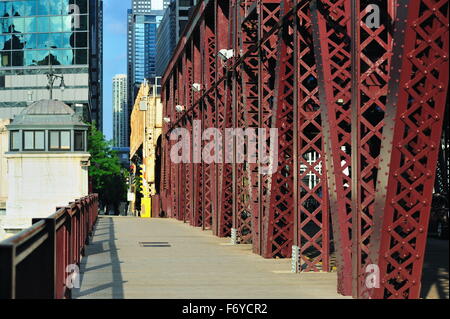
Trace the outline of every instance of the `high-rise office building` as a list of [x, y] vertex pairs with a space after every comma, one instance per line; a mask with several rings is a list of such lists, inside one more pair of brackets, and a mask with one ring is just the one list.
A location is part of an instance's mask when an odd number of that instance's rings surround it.
[[146, 78], [151, 84], [157, 75], [156, 70], [156, 44], [157, 30], [165, 10], [154, 10], [151, 0], [131, 0], [132, 8], [128, 10], [128, 41], [127, 45], [128, 55], [128, 110], [130, 115], [133, 106], [135, 97], [141, 84]]
[[113, 79], [113, 147], [127, 147], [129, 144], [128, 134], [129, 126], [129, 120], [127, 103], [127, 76], [122, 74], [116, 75]]
[[199, 1], [200, 0], [171, 0], [170, 4], [166, 10], [157, 32], [157, 45], [156, 72], [159, 76], [163, 76], [165, 70], [173, 54], [179, 40], [189, 20], [192, 11]]
[[85, 118], [89, 121], [96, 121], [98, 127], [102, 129], [102, 13], [103, 0], [26, 0], [6, 1], [0, 0], [0, 118], [11, 118], [32, 102], [49, 98], [47, 74], [52, 71], [56, 74], [63, 76], [63, 83], [58, 80], [54, 83], [53, 98], [60, 100], [74, 107], [83, 105]]

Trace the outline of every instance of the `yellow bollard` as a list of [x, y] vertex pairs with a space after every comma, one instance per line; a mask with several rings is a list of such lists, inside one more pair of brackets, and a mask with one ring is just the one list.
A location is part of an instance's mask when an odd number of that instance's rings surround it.
[[151, 198], [147, 197], [143, 197], [141, 200], [141, 218], [151, 218]]

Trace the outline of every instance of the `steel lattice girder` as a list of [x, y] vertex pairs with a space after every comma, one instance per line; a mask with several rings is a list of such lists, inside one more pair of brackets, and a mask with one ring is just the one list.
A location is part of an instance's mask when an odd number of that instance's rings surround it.
[[372, 292], [366, 287], [366, 266], [373, 263], [368, 259], [370, 238], [373, 230], [373, 216], [375, 193], [385, 113], [393, 40], [390, 32], [395, 16], [395, 8], [396, 0], [386, 0], [378, 1], [377, 5], [383, 18], [379, 26], [374, 27], [367, 22], [373, 10], [371, 0], [353, 1], [352, 14], [352, 50], [353, 54], [352, 71], [352, 164], [353, 171], [352, 182], [352, 224], [353, 296], [363, 298], [369, 298]]
[[185, 193], [185, 211], [183, 217], [184, 222], [193, 223], [193, 197], [194, 186], [197, 181], [194, 181], [193, 170], [193, 141], [192, 137], [193, 129], [193, 108], [193, 92], [192, 88], [193, 82], [193, 66], [192, 55], [193, 43], [191, 42], [188, 46], [185, 57], [186, 59], [184, 73], [185, 99], [183, 105], [189, 110], [191, 110], [185, 119], [185, 123], [184, 127], [188, 130], [189, 134], [191, 149], [190, 158], [188, 163], [184, 163], [183, 167], [185, 175], [184, 185]]
[[296, 96], [294, 102], [294, 116], [295, 133], [294, 137], [296, 162], [295, 169], [294, 189], [296, 192], [294, 209], [297, 209], [295, 223], [296, 223], [294, 241], [300, 248], [300, 271], [329, 271], [330, 267], [329, 258], [330, 251], [328, 195], [321, 113], [319, 105], [316, 64], [313, 45], [309, 3], [305, 2], [297, 8], [294, 29], [294, 51], [296, 55], [294, 63], [296, 71], [295, 78]]
[[433, 188], [448, 87], [449, 49], [449, 1], [426, 0], [412, 1], [399, 0], [395, 25], [393, 56], [386, 109], [384, 136], [381, 145], [381, 155], [375, 202], [373, 239], [370, 246], [371, 261], [379, 266], [381, 278], [381, 287], [374, 292], [373, 298], [419, 298], [422, 272]]
[[351, 98], [351, 42], [350, 38], [351, 20], [350, 0], [311, 0], [311, 14], [313, 25], [313, 35], [319, 82], [319, 95], [327, 163], [330, 208], [332, 215], [334, 242], [336, 253], [336, 261], [338, 269], [338, 292], [347, 295], [352, 295], [352, 266], [351, 251], [352, 247], [351, 236], [352, 227], [351, 220], [351, 184], [350, 172], [351, 154], [351, 116], [350, 112]]
[[[221, 81], [219, 80], [227, 76], [228, 72], [225, 63], [216, 60], [216, 83], [218, 83], [216, 90], [217, 124], [216, 128], [220, 129], [222, 138], [218, 146], [222, 150], [220, 155], [221, 159], [221, 163], [217, 165], [218, 182], [217, 211], [217, 228], [215, 234], [221, 237], [226, 237], [231, 235], [232, 221], [233, 191], [232, 190], [232, 166], [230, 162], [225, 161], [225, 147], [231, 147], [225, 144], [225, 129], [232, 127], [232, 113], [231, 106], [230, 83], [226, 79]], [[230, 14], [230, 3], [226, 1], [218, 1], [216, 4], [216, 24], [221, 27], [216, 31], [217, 41], [216, 55], [222, 49], [229, 49], [231, 40], [229, 31], [231, 27]]]
[[[448, 1], [422, 0], [412, 4], [404, 0], [397, 0], [397, 10], [394, 1], [378, 0], [384, 27], [376, 29], [368, 28], [362, 23], [369, 13], [364, 6], [370, 2], [349, 0], [285, 1], [244, 1], [221, 4], [221, 8], [227, 8], [229, 31], [228, 48], [234, 48], [235, 57], [221, 69], [216, 54], [223, 47], [218, 45], [218, 2], [205, 0], [197, 8], [192, 20], [163, 79], [165, 111], [173, 120], [172, 128], [187, 126], [187, 119], [203, 118], [203, 127], [216, 127], [222, 130], [230, 125], [241, 128], [278, 128], [285, 133], [280, 140], [280, 167], [290, 169], [279, 175], [260, 176], [258, 163], [233, 164], [231, 185], [224, 175], [224, 166], [202, 164], [202, 227], [212, 227], [206, 216], [214, 215], [215, 234], [219, 234], [220, 222], [228, 230], [229, 202], [219, 206], [221, 200], [232, 198], [233, 224], [242, 242], [253, 242], [254, 251], [266, 257], [289, 256], [292, 243], [300, 245], [302, 262], [306, 271], [329, 270], [328, 216], [330, 212], [333, 226], [333, 241], [337, 256], [339, 293], [365, 298], [401, 297], [416, 298], [420, 290], [420, 280], [428, 219], [448, 83]], [[192, 31], [200, 25], [200, 42], [203, 61], [201, 68], [203, 92], [192, 100], [193, 113], [177, 114], [172, 109], [185, 93], [182, 63], [193, 40]], [[166, 203], [172, 195], [172, 217], [179, 218], [184, 206], [181, 190], [167, 183], [171, 180], [181, 182], [181, 165], [171, 165], [167, 159], [164, 167]], [[379, 265], [382, 278], [382, 289], [365, 289], [366, 266], [371, 263]], [[303, 179], [309, 174], [319, 181], [313, 187]], [[311, 247], [320, 253], [315, 259], [307, 258]], [[286, 9], [291, 5], [295, 5], [295, 20]], [[266, 139], [260, 146], [267, 152], [270, 140]], [[231, 196], [224, 196], [223, 185], [232, 190]], [[164, 151], [167, 158], [169, 144], [165, 141]], [[319, 228], [312, 234], [308, 228], [312, 226]], [[388, 19], [397, 18], [392, 28]], [[283, 209], [286, 204], [292, 208], [287, 212]], [[308, 203], [316, 201], [313, 210]], [[195, 110], [201, 106], [201, 115]]]
[[[278, 153], [279, 168], [272, 174], [265, 174], [261, 172], [262, 167], [261, 158], [258, 159], [259, 169], [259, 216], [261, 243], [261, 255], [266, 258], [281, 257], [289, 257], [291, 253], [292, 237], [292, 215], [292, 209], [287, 208], [286, 201], [292, 205], [292, 184], [287, 183], [286, 174], [292, 174], [292, 166], [285, 162], [292, 159], [292, 145], [282, 144], [283, 133], [281, 133], [278, 140], [281, 144]], [[258, 92], [259, 102], [259, 129], [266, 131], [265, 140], [259, 135], [258, 146], [258, 157], [270, 155], [274, 141], [271, 141], [271, 137], [267, 132], [271, 128], [282, 129], [281, 123], [277, 121], [283, 111], [276, 109], [276, 91], [279, 87], [277, 81], [277, 75], [272, 71], [277, 68], [279, 59], [278, 52], [278, 32], [273, 32], [274, 26], [279, 24], [281, 10], [280, 1], [268, 0], [259, 2], [258, 10], [259, 40], [260, 45], [259, 50]], [[277, 205], [271, 201], [276, 199], [286, 202]], [[283, 185], [283, 189], [279, 190], [279, 182]], [[292, 115], [292, 104], [291, 106], [291, 117]], [[277, 192], [284, 192], [283, 195]]]
[[[192, 140], [194, 167], [193, 192], [193, 217], [191, 222], [191, 226], [202, 227], [203, 219], [203, 162], [198, 163], [197, 159], [194, 158], [200, 155], [195, 153], [201, 150], [201, 143], [197, 141], [201, 141], [202, 121], [203, 116], [202, 114], [201, 103], [195, 104], [196, 101], [200, 99], [201, 93], [197, 91], [193, 91], [193, 98], [192, 102], [194, 106], [193, 113], [193, 119], [200, 122], [200, 127], [194, 126], [192, 133]], [[200, 26], [200, 30], [194, 35], [192, 52], [193, 60], [193, 82], [198, 84], [202, 83], [202, 40], [205, 35], [204, 33], [205, 29], [205, 22], [204, 19]]]
[[[244, 55], [243, 63], [240, 67], [240, 78], [242, 85], [242, 104], [244, 120], [240, 122], [241, 128], [250, 130], [250, 132], [256, 132], [259, 127], [258, 72], [259, 57], [257, 49], [258, 37], [258, 20], [255, 6], [250, 12], [250, 5], [257, 2], [249, 1], [241, 2], [240, 17], [240, 27], [242, 31], [242, 37], [241, 48]], [[239, 228], [250, 227], [253, 252], [261, 254], [261, 244], [259, 216], [259, 201], [260, 195], [258, 165], [256, 161], [252, 161], [248, 160], [244, 163], [246, 172], [238, 182], [241, 188], [247, 188], [248, 198], [245, 193], [239, 195], [242, 205], [237, 213], [240, 221]], [[248, 208], [252, 218], [245, 220], [250, 223], [245, 225], [243, 216], [245, 216], [246, 208]], [[246, 145], [257, 144], [256, 138], [250, 137]]]
[[[294, 75], [295, 71], [294, 66], [293, 15], [282, 21], [282, 26], [278, 32], [273, 35], [277, 40], [278, 45], [269, 45], [278, 52], [274, 57], [278, 61], [275, 74], [273, 112], [272, 127], [278, 128], [278, 169], [272, 176], [270, 184], [270, 204], [267, 221], [267, 244], [265, 257], [290, 257], [292, 250], [293, 230], [294, 192], [293, 185], [294, 177], [293, 160], [294, 138]], [[283, 17], [292, 7], [291, 1], [283, 1], [280, 7], [271, 7], [270, 19], [277, 19], [273, 16]], [[272, 41], [269, 37], [268, 42]]]
[[[248, 12], [250, 1], [241, 1], [239, 5], [234, 6], [234, 14], [235, 38], [233, 44], [234, 52], [240, 52], [248, 54], [242, 64], [238, 65], [233, 75], [233, 92], [234, 104], [236, 108], [234, 122], [234, 127], [244, 130], [252, 132], [258, 127], [257, 122], [258, 111], [257, 98], [257, 68], [258, 62], [257, 53], [250, 50], [257, 42], [257, 24], [256, 15]], [[233, 217], [234, 227], [237, 231], [237, 240], [241, 243], [253, 243], [254, 252], [259, 250], [257, 236], [258, 232], [251, 229], [255, 223], [255, 218], [254, 209], [257, 209], [257, 183], [258, 179], [256, 163], [249, 161], [248, 156], [249, 152], [248, 147], [253, 141], [252, 136], [242, 140], [235, 138], [234, 147], [235, 173], [234, 177], [235, 189]]]
[[[207, 89], [212, 87], [216, 80], [215, 72], [216, 68], [216, 38], [215, 33], [216, 27], [215, 18], [215, 11], [210, 7], [206, 11], [204, 20], [205, 22], [205, 28], [203, 42], [203, 61], [205, 61], [202, 65], [203, 79], [202, 83]], [[203, 187], [203, 229], [212, 229], [213, 208], [213, 198], [215, 195], [215, 175], [214, 164], [203, 163], [204, 184]], [[213, 110], [214, 106], [214, 92], [212, 91], [203, 99], [202, 106], [203, 110], [202, 125], [204, 129], [207, 128], [214, 127], [214, 114]], [[202, 141], [202, 150], [207, 142]]]
[[[280, 1], [265, 1], [252, 6], [252, 2], [245, 2], [239, 11], [245, 15], [235, 22], [247, 26], [250, 20], [250, 33], [253, 33], [253, 40], [247, 43], [243, 41], [242, 45], [244, 53], [246, 45], [254, 52], [248, 54], [246, 60], [249, 67], [241, 67], [242, 73], [237, 76], [243, 82], [242, 89], [242, 98], [238, 99], [244, 102], [244, 128], [251, 127], [257, 128], [261, 127], [270, 128], [284, 125], [282, 118], [287, 116], [290, 120], [291, 126], [283, 130], [282, 134], [286, 141], [279, 159], [285, 169], [274, 176], [261, 176], [258, 171], [258, 165], [249, 166], [244, 172], [249, 176], [247, 180], [243, 179], [242, 188], [249, 190], [246, 203], [240, 207], [251, 208], [252, 220], [243, 214], [238, 215], [239, 223], [246, 232], [246, 240], [249, 240], [249, 229], [253, 225], [252, 237], [255, 251], [267, 257], [281, 256], [285, 257], [290, 255], [292, 242], [293, 224], [293, 193], [294, 170], [292, 159], [294, 151], [293, 139], [293, 103], [281, 103], [279, 114], [272, 115], [272, 106], [276, 99], [275, 92], [290, 82], [290, 92], [287, 96], [293, 95], [294, 54], [292, 41], [285, 42], [290, 50], [288, 59], [292, 62], [286, 75], [278, 71], [276, 76], [270, 72], [272, 68], [285, 72], [286, 68], [278, 63], [278, 36], [277, 25], [280, 19]], [[216, 102], [209, 113], [206, 105], [202, 110], [213, 120], [210, 126], [217, 127], [222, 120], [218, 117], [224, 116], [222, 111], [218, 110], [217, 98], [220, 86], [216, 84], [215, 95]], [[224, 180], [220, 170], [213, 169], [212, 179]], [[218, 68], [214, 68], [214, 81], [219, 82]], [[271, 141], [267, 140], [259, 146], [264, 146], [266, 153]], [[288, 23], [283, 30], [290, 30], [293, 37], [293, 27]], [[179, 73], [178, 82], [181, 90], [181, 84], [186, 82]], [[183, 198], [178, 195], [178, 206], [184, 205]], [[213, 200], [219, 195], [216, 187], [213, 188], [217, 193], [212, 196]], [[208, 183], [205, 177], [203, 189], [207, 188]], [[284, 199], [285, 191], [289, 191], [289, 197]], [[180, 212], [177, 217], [182, 220], [181, 211], [179, 207]], [[271, 180], [277, 180], [278, 184], [272, 184]], [[216, 39], [214, 50], [218, 51]], [[259, 103], [260, 99], [264, 103], [262, 108]], [[207, 97], [203, 103], [208, 104]], [[288, 171], [291, 176], [285, 176]], [[279, 100], [284, 102], [286, 97]], [[252, 18], [255, 23], [251, 25]], [[206, 190], [203, 201], [207, 195]], [[182, 64], [179, 69], [184, 69]], [[266, 73], [261, 73], [261, 68]], [[182, 176], [186, 177], [185, 171]]]

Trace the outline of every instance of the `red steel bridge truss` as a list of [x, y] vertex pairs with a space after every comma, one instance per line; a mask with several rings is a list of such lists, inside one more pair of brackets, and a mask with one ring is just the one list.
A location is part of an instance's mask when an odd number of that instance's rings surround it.
[[[163, 143], [162, 207], [168, 216], [205, 229], [220, 237], [232, 236], [234, 243], [252, 244], [254, 252], [266, 258], [289, 258], [296, 255], [295, 272], [332, 272], [335, 264], [338, 275], [337, 288], [339, 293], [359, 298], [419, 298], [430, 210], [447, 101], [449, 57], [449, 0], [257, 0], [249, 1], [227, 0], [204, 0], [196, 7], [163, 78], [162, 96], [166, 121]], [[172, 141], [169, 136], [178, 128], [189, 129], [192, 152], [189, 160], [178, 164], [171, 160]], [[260, 153], [268, 154], [275, 144], [278, 149], [278, 169], [270, 174], [263, 174], [261, 160], [249, 158], [251, 147], [255, 145]], [[224, 139], [228, 128], [237, 128], [252, 132], [272, 128], [278, 129], [278, 141], [268, 133], [263, 140], [249, 133], [249, 139]], [[215, 136], [218, 149], [211, 151], [217, 161], [207, 163], [199, 159], [210, 141], [199, 138], [209, 128], [218, 128], [222, 136]], [[232, 158], [226, 158], [225, 148], [232, 149]], [[224, 59], [220, 50], [232, 50]], [[379, 272], [379, 285], [371, 278]]]

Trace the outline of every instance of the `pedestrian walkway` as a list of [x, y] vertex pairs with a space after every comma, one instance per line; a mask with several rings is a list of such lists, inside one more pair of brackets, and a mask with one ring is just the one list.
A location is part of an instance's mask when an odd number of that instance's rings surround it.
[[171, 219], [141, 219], [133, 217], [111, 217], [101, 216], [98, 221], [92, 242], [87, 248], [86, 254], [81, 263], [81, 289], [74, 289], [73, 298], [160, 298], [164, 299], [231, 298], [286, 298], [345, 298], [336, 293], [336, 273], [308, 273], [296, 274], [290, 273], [290, 259], [265, 259], [251, 252], [251, 245], [230, 245], [230, 238], [217, 238], [209, 231], [205, 231]]

